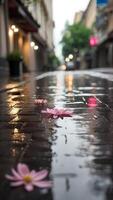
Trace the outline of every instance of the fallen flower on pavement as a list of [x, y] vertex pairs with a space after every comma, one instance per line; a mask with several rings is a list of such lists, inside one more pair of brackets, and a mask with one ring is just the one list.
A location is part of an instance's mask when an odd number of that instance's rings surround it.
[[35, 186], [41, 188], [50, 188], [52, 185], [51, 181], [46, 180], [42, 180], [48, 175], [48, 171], [47, 170], [43, 170], [36, 172], [38, 171], [32, 170], [30, 171], [27, 165], [25, 164], [18, 163], [17, 165], [17, 169], [16, 171], [13, 167], [12, 169], [11, 172], [12, 170], [12, 175], [10, 175], [6, 174], [5, 177], [12, 182], [9, 184], [14, 187], [15, 187], [19, 186], [24, 185], [24, 187], [28, 192], [33, 191], [34, 187]]
[[72, 117], [72, 112], [68, 111], [64, 109], [59, 109], [55, 108], [51, 109], [47, 108], [46, 110], [42, 110], [41, 112], [42, 114], [46, 114], [47, 116], [47, 117], [55, 119], [59, 118], [63, 119], [65, 117]]
[[35, 99], [34, 103], [39, 105], [43, 105], [47, 104], [47, 100], [45, 99]]

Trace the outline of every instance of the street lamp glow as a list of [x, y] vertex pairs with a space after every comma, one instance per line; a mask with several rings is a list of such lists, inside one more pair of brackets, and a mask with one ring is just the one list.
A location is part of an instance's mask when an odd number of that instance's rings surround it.
[[31, 41], [33, 42], [30, 43], [32, 48], [33, 47], [35, 46], [35, 42]]
[[12, 29], [14, 30], [16, 27], [15, 25], [12, 25], [11, 28]]
[[20, 30], [17, 28], [15, 28], [14, 31], [16, 33]]
[[67, 62], [71, 61], [70, 60], [68, 57], [64, 60]]
[[36, 45], [34, 46], [34, 50], [38, 50], [39, 47]]
[[73, 55], [71, 54], [70, 53], [68, 57], [70, 58], [68, 59], [73, 59]]

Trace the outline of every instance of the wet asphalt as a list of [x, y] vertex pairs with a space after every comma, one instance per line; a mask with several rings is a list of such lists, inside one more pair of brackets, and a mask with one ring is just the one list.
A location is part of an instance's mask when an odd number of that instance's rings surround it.
[[[14, 88], [12, 83], [12, 89], [0, 93], [0, 177], [0, 200], [113, 200], [113, 71], [94, 71], [51, 72], [43, 74], [37, 77], [36, 79], [32, 78], [26, 84], [22, 84], [18, 87]], [[28, 164], [29, 168], [37, 170], [46, 169], [49, 171], [48, 179], [52, 180], [53, 184], [51, 189], [45, 189], [35, 188], [33, 192], [26, 192], [23, 187], [18, 187], [14, 188], [10, 187], [9, 183], [5, 178], [5, 174], [10, 172], [11, 168], [16, 166], [19, 162]], [[46, 118], [41, 114], [41, 110], [48, 108], [63, 108], [73, 112], [73, 116], [62, 119], [51, 119]], [[35, 98], [45, 98], [48, 102], [47, 106], [39, 106], [34, 104]]]

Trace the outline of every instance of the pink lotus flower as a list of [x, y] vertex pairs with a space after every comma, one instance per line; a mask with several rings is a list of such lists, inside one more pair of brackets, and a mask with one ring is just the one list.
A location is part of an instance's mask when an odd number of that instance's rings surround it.
[[47, 104], [47, 100], [45, 99], [35, 99], [34, 103], [39, 105], [43, 105]]
[[51, 181], [46, 181], [48, 180], [43, 181], [43, 179], [47, 176], [48, 172], [47, 170], [42, 170], [38, 172], [37, 172], [34, 170], [30, 171], [27, 165], [26, 164], [22, 164], [21, 163], [17, 164], [17, 172], [16, 170], [12, 168], [12, 175], [5, 175], [6, 178], [11, 181], [11, 184], [10, 185], [15, 187], [18, 186], [24, 185], [25, 189], [30, 192], [31, 191], [33, 191], [34, 187], [35, 186], [41, 188], [48, 188], [52, 186], [52, 185]]
[[51, 109], [47, 108], [46, 110], [42, 110], [41, 112], [42, 114], [46, 114], [47, 116], [47, 117], [55, 119], [59, 118], [63, 119], [65, 117], [72, 117], [72, 112], [62, 109], [56, 109], [58, 108]]

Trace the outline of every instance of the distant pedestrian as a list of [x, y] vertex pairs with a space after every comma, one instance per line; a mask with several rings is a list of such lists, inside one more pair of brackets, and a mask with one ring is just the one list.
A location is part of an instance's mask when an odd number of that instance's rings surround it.
[[80, 57], [77, 57], [76, 62], [76, 69], [80, 69]]
[[89, 70], [90, 69], [92, 68], [92, 56], [90, 52], [88, 52], [85, 54], [85, 58], [86, 66]]

